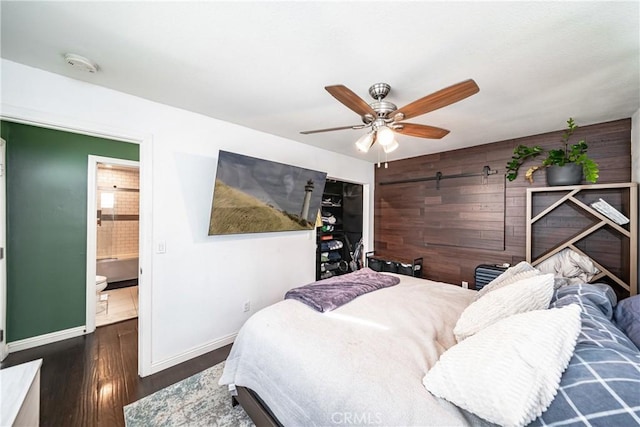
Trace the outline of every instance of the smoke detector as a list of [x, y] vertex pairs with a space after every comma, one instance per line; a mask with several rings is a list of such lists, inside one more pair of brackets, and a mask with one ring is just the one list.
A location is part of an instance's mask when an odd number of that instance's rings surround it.
[[85, 57], [70, 53], [64, 55], [65, 60], [69, 65], [78, 70], [91, 73], [96, 73], [98, 70], [98, 65], [91, 60]]

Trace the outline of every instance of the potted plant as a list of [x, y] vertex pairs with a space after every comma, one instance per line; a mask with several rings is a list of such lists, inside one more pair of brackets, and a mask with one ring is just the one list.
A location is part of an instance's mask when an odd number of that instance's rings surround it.
[[[567, 122], [568, 127], [562, 135], [563, 148], [548, 150], [547, 156], [540, 165], [529, 167], [524, 178], [533, 184], [533, 173], [544, 168], [547, 172], [547, 182], [549, 186], [566, 185], [575, 185], [581, 183], [583, 174], [587, 182], [595, 183], [599, 176], [599, 169], [598, 164], [588, 157], [586, 153], [588, 147], [584, 139], [570, 145], [569, 139], [578, 127], [571, 117]], [[507, 178], [510, 182], [516, 179], [520, 166], [529, 159], [537, 157], [545, 151], [539, 146], [530, 147], [520, 144], [514, 151], [512, 158], [507, 164]]]

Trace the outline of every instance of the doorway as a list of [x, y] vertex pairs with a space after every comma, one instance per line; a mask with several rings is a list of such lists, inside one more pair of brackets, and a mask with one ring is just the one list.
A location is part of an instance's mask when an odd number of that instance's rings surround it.
[[138, 317], [139, 243], [139, 163], [135, 161], [89, 155], [88, 160], [87, 195], [87, 251], [87, 332], [94, 331], [96, 327]]
[[[151, 283], [150, 277], [142, 276], [143, 272], [151, 271], [150, 253], [147, 249], [151, 240], [152, 182], [152, 157], [151, 136], [147, 134], [127, 133], [115, 132], [111, 127], [77, 121], [72, 118], [14, 107], [5, 107], [1, 118], [3, 125], [3, 138], [5, 129], [15, 137], [15, 132], [8, 130], [14, 125], [27, 125], [37, 129], [47, 129], [51, 131], [59, 131], [67, 137], [84, 137], [104, 139], [110, 144], [128, 143], [138, 145], [140, 174], [140, 231], [139, 238], [140, 266], [139, 270], [140, 300], [138, 323], [138, 374], [143, 377], [153, 373], [151, 359], [151, 324], [148, 320], [150, 313]], [[51, 325], [49, 321], [44, 323], [45, 327], [55, 328], [20, 336], [16, 333], [11, 339], [6, 329], [4, 335], [8, 352], [14, 352], [89, 333], [86, 316], [86, 274], [81, 274], [83, 293], [80, 300], [74, 297], [74, 304], [81, 303], [81, 323], [74, 321], [77, 326], [70, 327]], [[14, 313], [28, 317], [29, 322], [18, 322], [13, 319], [12, 325], [29, 326], [38, 321], [42, 324], [42, 316], [32, 316], [28, 314], [34, 311], [41, 313], [37, 308], [29, 308], [29, 313], [10, 305], [6, 287], [2, 297], [6, 302], [6, 310], [3, 317], [5, 325], [9, 326], [9, 309], [14, 307]], [[82, 219], [86, 212], [79, 215], [73, 214], [77, 224], [81, 224], [82, 231], [71, 233], [67, 232], [64, 236], [82, 236], [81, 242], [83, 248], [74, 252], [84, 253], [86, 244], [86, 218]], [[35, 298], [28, 292], [29, 301], [52, 304], [51, 298]], [[87, 176], [87, 156], [82, 161], [82, 175]], [[86, 273], [86, 261], [83, 256], [80, 260], [82, 267], [82, 273]], [[85, 143], [77, 143], [76, 148], [86, 147]], [[55, 288], [55, 297], [60, 300], [60, 293]], [[81, 212], [85, 211], [86, 199], [82, 204]], [[50, 254], [56, 255], [61, 251], [51, 250]], [[6, 264], [7, 277], [10, 272], [10, 266]], [[77, 320], [79, 314], [76, 309], [74, 316]], [[35, 281], [24, 281], [32, 286]], [[76, 195], [85, 192], [67, 192]], [[69, 168], [65, 167], [60, 171], [67, 172]], [[47, 271], [41, 268], [30, 271]], [[95, 291], [91, 302], [95, 303]], [[0, 209], [5, 211], [6, 203]], [[94, 211], [89, 218], [96, 216]], [[8, 149], [11, 142], [6, 143]], [[69, 300], [62, 297], [63, 302]], [[69, 311], [62, 313], [67, 316]], [[80, 201], [85, 198], [75, 198]]]
[[316, 273], [316, 281], [355, 271], [363, 266], [363, 216], [364, 200], [363, 185], [346, 182], [331, 178], [327, 178], [324, 189], [321, 206], [321, 223], [317, 228]]
[[0, 211], [0, 362], [8, 355], [6, 343], [6, 262], [4, 253], [6, 246], [6, 211], [3, 206], [6, 206], [6, 178], [5, 169], [6, 145], [5, 140], [0, 138], [0, 204], [3, 208]]
[[135, 161], [96, 156], [88, 156], [87, 197], [87, 218], [92, 218], [87, 223], [87, 332], [93, 331], [98, 327], [138, 317], [139, 243], [140, 230], [139, 225], [140, 194], [139, 177], [139, 163]]

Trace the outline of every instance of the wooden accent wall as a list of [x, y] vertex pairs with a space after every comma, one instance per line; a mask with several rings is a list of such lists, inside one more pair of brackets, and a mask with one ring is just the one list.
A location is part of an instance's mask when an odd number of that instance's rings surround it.
[[[510, 160], [514, 148], [520, 144], [556, 148], [561, 147], [562, 130], [558, 131], [391, 162], [388, 168], [376, 168], [375, 207], [374, 211], [376, 255], [402, 260], [424, 257], [424, 277], [433, 280], [459, 284], [464, 280], [473, 286], [475, 266], [485, 263], [516, 263], [525, 259], [525, 216], [526, 188], [532, 185], [538, 187], [546, 186], [544, 171], [536, 172], [534, 185], [523, 179], [529, 163], [525, 163], [518, 178], [511, 183], [505, 179], [505, 165]], [[588, 153], [600, 166], [599, 184], [631, 181], [631, 119], [622, 119], [601, 124], [579, 127], [572, 137], [571, 143], [585, 138], [589, 148]], [[444, 175], [481, 172], [485, 164], [498, 171], [497, 175], [489, 176], [489, 184], [483, 184], [480, 177], [445, 180], [440, 182], [442, 198], [434, 197], [436, 181], [389, 185], [379, 185], [384, 182], [433, 176], [439, 171]], [[604, 234], [598, 239], [589, 243], [601, 246], [603, 256], [608, 253], [619, 253], [619, 243]], [[447, 209], [456, 226], [443, 227], [429, 214], [443, 204], [440, 209]], [[553, 226], [560, 230], [572, 223], [572, 211], [567, 211], [565, 219], [549, 224], [545, 232], [549, 239], [553, 238]], [[504, 248], [495, 249], [496, 235], [501, 230], [495, 223], [496, 216], [503, 216]], [[504, 185], [503, 212], [495, 212], [499, 202], [500, 184]], [[438, 240], [451, 242], [451, 246], [425, 242]], [[538, 235], [536, 244], [544, 244], [545, 235]], [[466, 229], [460, 227], [456, 215], [468, 225]], [[474, 192], [474, 197], [462, 197], [461, 193]], [[453, 194], [447, 191], [448, 185], [456, 188]], [[425, 240], [425, 229], [431, 236]], [[576, 219], [575, 225], [579, 226], [581, 219]], [[482, 249], [482, 240], [488, 243]], [[454, 212], [449, 208], [456, 205]], [[444, 230], [438, 235], [437, 229]]]

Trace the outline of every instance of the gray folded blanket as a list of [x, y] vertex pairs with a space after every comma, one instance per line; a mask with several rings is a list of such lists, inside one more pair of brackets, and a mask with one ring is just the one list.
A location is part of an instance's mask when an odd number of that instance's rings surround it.
[[285, 295], [285, 299], [293, 299], [301, 302], [320, 312], [325, 312], [333, 310], [351, 301], [361, 295], [380, 289], [396, 285], [401, 280], [397, 277], [379, 273], [368, 268], [364, 268], [354, 272], [322, 280], [303, 286], [289, 290]]

